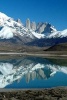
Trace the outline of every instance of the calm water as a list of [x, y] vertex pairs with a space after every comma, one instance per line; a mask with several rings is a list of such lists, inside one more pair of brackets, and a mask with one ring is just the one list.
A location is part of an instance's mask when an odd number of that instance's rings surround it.
[[23, 57], [19, 59], [13, 59], [1, 60], [0, 58], [0, 88], [49, 88], [59, 86], [67, 86], [67, 59], [63, 60], [64, 59], [49, 59], [34, 57]]

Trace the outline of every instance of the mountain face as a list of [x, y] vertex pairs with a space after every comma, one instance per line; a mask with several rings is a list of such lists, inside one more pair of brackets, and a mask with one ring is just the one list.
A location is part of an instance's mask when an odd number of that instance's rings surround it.
[[54, 25], [53, 27], [50, 23], [46, 23], [40, 22], [37, 24], [35, 22], [31, 22], [29, 18], [26, 20], [26, 28], [31, 29], [37, 33], [44, 34], [45, 36], [49, 35], [49, 34], [57, 31], [55, 27], [54, 29]]
[[36, 32], [41, 33], [46, 35], [46, 36], [52, 33], [58, 31], [54, 28], [55, 27], [48, 23], [38, 23], [37, 26]]
[[38, 46], [42, 46], [40, 47], [45, 46], [47, 46], [47, 44], [52, 45], [56, 44], [57, 43], [67, 42], [67, 29], [63, 31], [57, 31], [55, 27], [48, 23], [40, 23], [36, 24], [35, 22], [31, 22], [28, 18], [26, 21], [26, 26], [23, 25], [20, 19], [19, 19], [15, 21], [13, 18], [9, 17], [3, 13], [0, 12], [0, 40], [1, 42], [5, 41], [6, 42], [7, 40], [8, 44], [10, 40], [10, 42], [19, 43], [25, 45], [30, 45], [34, 46], [32, 45]]
[[12, 38], [17, 37], [21, 40], [23, 41], [21, 42], [25, 42], [26, 39], [26, 42], [30, 42], [30, 41], [35, 39], [44, 38], [44, 35], [43, 34], [35, 33], [33, 30], [29, 29], [28, 29], [22, 25], [21, 21], [19, 20], [16, 21], [10, 17], [9, 17], [6, 15], [0, 12], [0, 38], [3, 39], [8, 39]]
[[47, 38], [35, 40], [31, 42], [27, 43], [26, 44], [30, 46], [34, 45], [33, 46], [45, 47], [46, 45], [46, 47], [48, 46], [52, 46], [60, 43], [64, 43], [67, 42], [67, 37], [59, 38], [60, 37], [56, 38]]

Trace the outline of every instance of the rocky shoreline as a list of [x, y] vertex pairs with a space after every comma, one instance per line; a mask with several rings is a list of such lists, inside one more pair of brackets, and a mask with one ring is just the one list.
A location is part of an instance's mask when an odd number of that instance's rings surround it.
[[62, 88], [57, 88], [43, 89], [2, 89], [4, 90], [0, 89], [0, 100], [67, 100], [67, 88], [65, 87], [60, 87]]

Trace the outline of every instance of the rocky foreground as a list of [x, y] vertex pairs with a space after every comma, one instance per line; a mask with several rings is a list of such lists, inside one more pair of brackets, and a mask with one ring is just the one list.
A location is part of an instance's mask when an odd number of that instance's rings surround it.
[[34, 90], [36, 89], [26, 90], [4, 90], [6, 91], [2, 90], [4, 91], [0, 90], [0, 100], [67, 100], [67, 88], [54, 88], [52, 89], [42, 89], [38, 90], [40, 89]]

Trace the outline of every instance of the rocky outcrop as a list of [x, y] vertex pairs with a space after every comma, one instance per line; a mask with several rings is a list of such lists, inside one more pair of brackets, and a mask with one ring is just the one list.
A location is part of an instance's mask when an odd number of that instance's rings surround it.
[[17, 19], [17, 22], [21, 24], [22, 24], [21, 20], [19, 19]]
[[30, 21], [29, 17], [26, 21], [26, 28], [29, 29], [30, 29]]
[[35, 22], [31, 22], [31, 28], [34, 32], [36, 29], [36, 23]]

